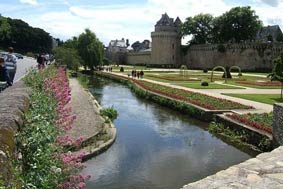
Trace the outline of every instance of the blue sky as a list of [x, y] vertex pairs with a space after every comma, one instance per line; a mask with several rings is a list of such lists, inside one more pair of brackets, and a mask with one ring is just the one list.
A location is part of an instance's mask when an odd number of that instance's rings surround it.
[[137, 1], [131, 0], [1, 0], [0, 5], [0, 14], [4, 16], [23, 20], [32, 26], [41, 28], [48, 32], [54, 37], [66, 40], [83, 32], [86, 27], [95, 32], [98, 37], [106, 46], [111, 39], [118, 39], [125, 38], [130, 40], [130, 44], [138, 40], [150, 39], [150, 32], [154, 31], [154, 26], [164, 12], [167, 12], [169, 16], [175, 18], [178, 16], [184, 21], [186, 17], [195, 15], [201, 13], [210, 13], [214, 16], [218, 16], [227, 11], [231, 8], [237, 6], [251, 6], [256, 12], [265, 25], [269, 25], [278, 24], [283, 30], [283, 0], [173, 0], [141, 0]]

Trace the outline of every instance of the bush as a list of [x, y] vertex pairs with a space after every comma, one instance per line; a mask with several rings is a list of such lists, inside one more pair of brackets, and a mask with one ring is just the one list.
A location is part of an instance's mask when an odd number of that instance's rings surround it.
[[203, 69], [203, 73], [207, 73], [209, 71], [207, 69]]
[[120, 69], [120, 72], [124, 72], [124, 68], [122, 66]]
[[108, 118], [112, 121], [116, 119], [118, 117], [118, 113], [117, 110], [114, 109], [112, 105], [111, 107], [102, 109], [101, 111], [100, 109], [100, 114], [104, 117]]
[[205, 82], [201, 82], [201, 86], [209, 86], [209, 83], [204, 81]]

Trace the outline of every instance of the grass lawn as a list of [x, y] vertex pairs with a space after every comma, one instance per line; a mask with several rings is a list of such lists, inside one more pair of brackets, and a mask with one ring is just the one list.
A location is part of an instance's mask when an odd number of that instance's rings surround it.
[[283, 103], [283, 100], [280, 99], [280, 94], [223, 94], [225, 95], [235, 97], [241, 98], [254, 101], [264, 103], [273, 105], [275, 103]]
[[201, 86], [201, 82], [192, 82], [190, 83], [174, 83], [174, 85], [182, 86], [184, 87], [198, 89], [242, 89], [244, 88], [230, 86], [224, 85], [213, 83], [209, 83], [209, 86]]

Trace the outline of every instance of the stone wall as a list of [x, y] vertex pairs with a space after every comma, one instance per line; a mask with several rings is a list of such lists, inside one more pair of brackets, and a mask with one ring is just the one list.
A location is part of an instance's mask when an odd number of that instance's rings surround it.
[[0, 165], [1, 169], [0, 174], [0, 181], [2, 180], [4, 185], [10, 187], [11, 184], [15, 185], [15, 179], [13, 174], [13, 170], [11, 164], [11, 160], [16, 157], [15, 151], [16, 149], [15, 139], [14, 137], [19, 128], [24, 122], [24, 112], [28, 110], [29, 104], [29, 100], [30, 90], [24, 85], [23, 81], [19, 81], [13, 86], [8, 88], [4, 91], [0, 93]]
[[282, 146], [283, 146], [283, 104], [274, 104], [274, 108], [273, 113], [274, 114], [273, 129], [274, 141], [278, 144]]
[[241, 67], [243, 70], [260, 71], [270, 71], [273, 66], [273, 59], [277, 57], [283, 49], [283, 43], [265, 43], [259, 44], [252, 43], [248, 44], [226, 44], [221, 46], [216, 44], [200, 45], [194, 45], [190, 47], [183, 59], [183, 64], [187, 65], [189, 69], [211, 69], [216, 66], [232, 66], [236, 65]]
[[128, 53], [127, 56], [127, 63], [130, 64], [135, 65], [146, 64], [150, 64], [151, 60], [151, 53], [150, 51], [146, 51], [144, 52], [132, 53]]

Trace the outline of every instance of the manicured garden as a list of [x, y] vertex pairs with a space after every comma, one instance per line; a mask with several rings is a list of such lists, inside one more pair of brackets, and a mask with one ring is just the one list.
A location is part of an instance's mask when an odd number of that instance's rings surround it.
[[247, 114], [241, 115], [237, 114], [233, 113], [235, 114], [227, 114], [228, 117], [243, 124], [250, 126], [255, 128], [266, 132], [272, 134], [273, 115], [272, 113], [254, 114]]
[[25, 113], [26, 122], [21, 126], [20, 131], [16, 137], [17, 144], [20, 155], [15, 164], [15, 168], [18, 172], [22, 187], [29, 189], [33, 188], [50, 189], [50, 188], [73, 189], [84, 188], [85, 182], [90, 176], [85, 176], [79, 173], [86, 166], [82, 162], [83, 153], [74, 153], [66, 146], [73, 146], [77, 148], [81, 145], [82, 138], [75, 139], [65, 135], [68, 130], [72, 129], [72, 124], [76, 116], [72, 114], [72, 108], [67, 104], [70, 100], [70, 89], [64, 69], [59, 69], [51, 66], [46, 69], [38, 71], [32, 70], [24, 79], [26, 84], [31, 88], [32, 92], [30, 99], [31, 104], [29, 110]]
[[210, 96], [202, 94], [174, 88], [164, 86], [148, 82], [141, 80], [134, 80], [135, 84], [136, 83], [145, 89], [153, 92], [180, 100], [205, 108], [211, 110], [220, 110], [241, 109], [248, 109], [253, 107], [243, 105], [235, 102], [230, 101], [225, 99], [217, 98]]
[[268, 104], [273, 105], [275, 103], [283, 103], [283, 100], [281, 99], [280, 98], [280, 94], [224, 94], [224, 95], [240, 98], [254, 101]]

